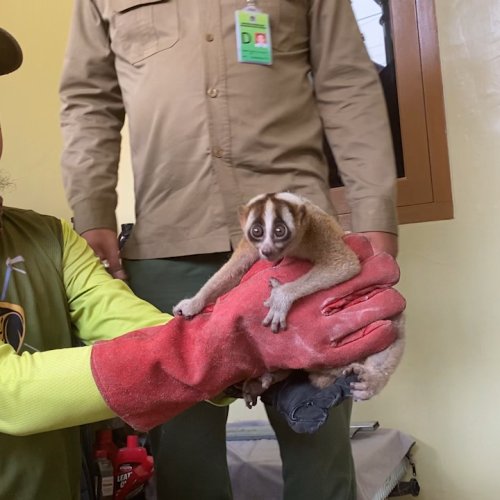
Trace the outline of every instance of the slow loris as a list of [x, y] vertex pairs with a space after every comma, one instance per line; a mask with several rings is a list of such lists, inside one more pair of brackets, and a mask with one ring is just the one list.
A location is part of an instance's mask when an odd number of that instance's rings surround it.
[[[356, 255], [342, 239], [343, 231], [337, 220], [306, 199], [288, 192], [262, 194], [251, 199], [240, 211], [240, 221], [244, 236], [227, 263], [207, 281], [194, 297], [180, 301], [174, 308], [174, 314], [188, 318], [197, 314], [206, 306], [238, 284], [243, 276], [257, 260], [264, 259], [274, 262], [286, 256], [312, 261], [313, 266], [309, 271], [295, 281], [282, 284], [273, 278], [269, 281], [273, 289], [265, 304], [270, 309], [262, 323], [276, 332], [286, 328], [286, 317], [293, 303], [300, 298], [321, 290], [329, 288], [351, 278], [360, 271], [361, 266]], [[404, 349], [403, 321], [400, 317], [398, 327], [399, 335], [396, 341], [385, 350], [349, 366], [310, 373], [310, 380], [315, 386], [323, 388], [329, 385], [342, 373], [355, 372], [359, 381], [354, 383], [351, 391], [354, 399], [368, 399], [378, 393], [385, 385], [399, 363]], [[272, 384], [286, 377], [290, 371], [279, 371], [246, 381], [242, 384], [244, 398], [249, 408], [255, 404], [259, 395]]]

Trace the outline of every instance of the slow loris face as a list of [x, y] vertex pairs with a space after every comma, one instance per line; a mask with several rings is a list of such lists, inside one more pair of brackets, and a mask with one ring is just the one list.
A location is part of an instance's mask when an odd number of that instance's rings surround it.
[[288, 193], [272, 193], [258, 196], [250, 201], [244, 208], [241, 217], [241, 225], [246, 238], [258, 251], [261, 258], [271, 261], [276, 261], [287, 255], [292, 242], [297, 243], [297, 238], [304, 213], [303, 203], [298, 196]]

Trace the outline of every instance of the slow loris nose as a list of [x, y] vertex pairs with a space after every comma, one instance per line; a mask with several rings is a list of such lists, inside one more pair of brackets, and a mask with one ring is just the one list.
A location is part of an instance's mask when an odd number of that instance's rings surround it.
[[273, 254], [273, 249], [271, 248], [263, 248], [260, 250], [262, 255], [267, 258]]

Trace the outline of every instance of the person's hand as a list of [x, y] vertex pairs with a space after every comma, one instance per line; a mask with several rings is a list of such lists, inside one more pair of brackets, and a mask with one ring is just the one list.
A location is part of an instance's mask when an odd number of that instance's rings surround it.
[[104, 228], [99, 229], [94, 229], [86, 231], [81, 235], [88, 243], [94, 251], [97, 256], [101, 261], [109, 273], [115, 278], [125, 280], [127, 277], [125, 272], [122, 267], [117, 237], [117, 233], [113, 230]]
[[398, 252], [398, 236], [394, 234], [386, 232], [376, 231], [378, 232], [366, 232], [360, 233], [364, 236], [369, 240], [373, 248], [374, 254], [385, 252], [391, 255], [396, 259]]

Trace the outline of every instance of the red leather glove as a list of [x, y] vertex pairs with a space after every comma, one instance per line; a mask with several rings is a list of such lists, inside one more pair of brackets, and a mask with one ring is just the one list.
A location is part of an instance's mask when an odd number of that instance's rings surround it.
[[263, 304], [270, 294], [269, 280], [272, 276], [282, 282], [294, 280], [310, 267], [308, 262], [286, 260], [275, 266], [260, 261], [252, 268], [239, 285], [190, 321], [178, 316], [165, 325], [135, 331], [113, 340], [95, 344], [92, 351], [91, 363], [96, 384], [108, 405], [116, 414], [136, 429], [147, 430], [171, 418], [196, 403], [213, 397], [232, 384], [280, 369], [316, 369], [341, 366], [360, 360], [389, 346], [397, 336], [390, 318], [404, 311], [405, 299], [391, 286], [399, 280], [399, 269], [393, 258], [386, 254], [371, 255], [371, 245], [361, 235], [349, 235], [345, 240], [356, 252], [362, 262], [362, 271], [350, 280], [331, 289], [315, 293], [296, 302], [289, 313], [287, 330], [277, 334], [261, 324], [268, 310]]

